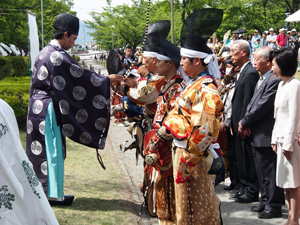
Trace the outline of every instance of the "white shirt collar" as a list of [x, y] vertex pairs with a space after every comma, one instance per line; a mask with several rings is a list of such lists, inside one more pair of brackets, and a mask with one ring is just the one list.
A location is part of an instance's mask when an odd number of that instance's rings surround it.
[[249, 61], [245, 63], [241, 68], [239, 73], [241, 73], [247, 64], [251, 62]]
[[53, 39], [50, 41], [50, 45], [55, 46], [61, 48], [61, 46], [57, 40]]
[[250, 64], [250, 61], [249, 61], [245, 63], [241, 68], [239, 73], [238, 73], [236, 81], [238, 80], [242, 72], [242, 71], [249, 62]]

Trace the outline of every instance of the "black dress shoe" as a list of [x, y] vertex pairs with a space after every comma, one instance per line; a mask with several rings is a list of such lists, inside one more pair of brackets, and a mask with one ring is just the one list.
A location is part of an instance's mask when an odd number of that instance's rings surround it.
[[264, 205], [259, 205], [257, 206], [252, 206], [251, 209], [252, 212], [258, 212], [259, 213], [264, 211], [265, 207]]
[[236, 188], [230, 191], [231, 195], [230, 194], [229, 199], [236, 199], [237, 197], [242, 195], [245, 194], [245, 190], [242, 186], [238, 189], [236, 189]]
[[226, 186], [222, 189], [229, 191], [234, 189], [234, 187], [230, 185], [228, 186]]
[[280, 212], [279, 214], [278, 212], [276, 213], [271, 211], [267, 209], [265, 209], [265, 210], [261, 212], [258, 214], [258, 218], [263, 219], [279, 218], [282, 217], [282, 213]]
[[244, 193], [245, 192], [238, 191], [234, 194], [231, 194], [229, 197], [229, 199], [236, 199], [238, 197], [243, 195]]
[[63, 201], [53, 200], [48, 200], [51, 206], [70, 206], [72, 203], [74, 199], [74, 196], [72, 195], [64, 195], [64, 199]]
[[235, 198], [235, 201], [241, 203], [246, 203], [257, 202], [258, 200], [258, 195], [255, 196], [251, 195], [250, 195], [246, 192], [245, 194], [238, 196]]

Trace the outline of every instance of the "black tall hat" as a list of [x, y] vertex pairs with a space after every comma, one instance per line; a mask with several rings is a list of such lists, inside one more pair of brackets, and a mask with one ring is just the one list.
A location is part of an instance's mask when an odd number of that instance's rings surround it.
[[166, 38], [160, 37], [159, 49], [157, 58], [163, 60], [168, 60], [168, 59], [164, 57], [167, 57], [172, 60], [175, 64], [179, 64], [181, 59], [180, 52], [180, 48], [179, 48], [170, 42], [165, 39]]
[[72, 34], [78, 34], [79, 30], [79, 19], [75, 16], [71, 14], [66, 13], [62, 13], [58, 15], [57, 15], [52, 25], [55, 28], [59, 30], [64, 32], [68, 32]]
[[182, 27], [181, 32], [181, 47], [188, 49], [207, 53], [211, 54], [211, 49], [207, 45], [207, 41], [210, 36], [215, 32], [220, 25], [222, 21], [223, 15], [223, 10], [211, 8], [196, 10], [191, 14], [187, 18]]
[[[148, 30], [148, 34], [146, 42], [144, 46], [144, 51], [154, 52], [158, 53], [159, 38], [162, 37], [166, 38], [168, 35], [170, 30], [171, 24], [170, 26], [170, 21], [166, 20], [161, 20], [163, 21], [158, 21], [153, 23], [149, 25]], [[143, 36], [142, 40], [143, 42], [145, 35], [145, 30]]]
[[[166, 38], [168, 36], [170, 29], [171, 25], [169, 20], [160, 20], [162, 21], [157, 21], [149, 25], [148, 30], [148, 35], [151, 34], [155, 34]], [[144, 33], [145, 35], [145, 32]]]

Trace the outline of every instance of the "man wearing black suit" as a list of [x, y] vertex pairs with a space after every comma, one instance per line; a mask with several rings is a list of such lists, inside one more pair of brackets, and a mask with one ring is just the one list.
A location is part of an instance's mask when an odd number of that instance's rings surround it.
[[238, 122], [244, 117], [248, 105], [253, 95], [256, 84], [259, 77], [258, 72], [254, 69], [249, 60], [250, 51], [250, 47], [248, 42], [244, 40], [238, 40], [233, 43], [230, 52], [231, 59], [232, 63], [240, 68], [240, 71], [237, 77], [237, 80], [235, 84], [235, 88], [232, 99], [232, 130], [235, 144], [234, 144], [236, 156], [237, 172], [237, 177], [240, 188], [238, 192], [235, 195], [235, 201], [244, 203], [248, 203], [258, 201], [258, 192], [259, 188], [253, 157], [250, 138], [242, 134], [238, 134]]
[[239, 133], [243, 133], [249, 127], [252, 135], [250, 136], [252, 147], [254, 160], [256, 168], [261, 194], [261, 202], [259, 206], [254, 206], [250, 209], [255, 212], [258, 212], [258, 218], [267, 219], [281, 216], [281, 208], [284, 203], [284, 190], [276, 186], [276, 161], [277, 157], [275, 152], [271, 149], [271, 137], [274, 124], [274, 102], [276, 93], [280, 79], [276, 78], [275, 77], [271, 70], [272, 64], [269, 58], [272, 48], [268, 47], [261, 47], [256, 51], [255, 56], [254, 66], [261, 74], [259, 81], [258, 80], [254, 94], [247, 108], [246, 114], [239, 124]]

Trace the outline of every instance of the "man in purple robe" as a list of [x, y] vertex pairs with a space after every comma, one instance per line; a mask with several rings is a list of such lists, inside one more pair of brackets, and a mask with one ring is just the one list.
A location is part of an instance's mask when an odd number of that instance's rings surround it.
[[64, 205], [72, 203], [74, 196], [63, 196], [63, 190], [64, 160], [66, 156], [65, 136], [73, 140], [84, 145], [98, 149], [104, 149], [110, 118], [110, 83], [117, 83], [122, 81], [123, 77], [119, 75], [101, 76], [93, 71], [82, 69], [66, 51], [72, 47], [77, 37], [79, 28], [79, 19], [73, 15], [64, 13], [58, 15], [53, 22], [53, 38], [49, 44], [41, 50], [35, 61], [35, 66], [32, 73], [27, 121], [27, 134], [26, 153], [29, 158], [46, 194], [53, 204], [60, 204]]

